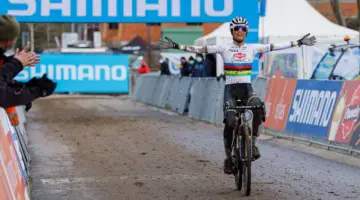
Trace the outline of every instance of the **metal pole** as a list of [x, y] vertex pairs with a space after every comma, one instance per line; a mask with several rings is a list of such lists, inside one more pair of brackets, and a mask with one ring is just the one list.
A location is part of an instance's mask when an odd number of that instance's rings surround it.
[[46, 23], [46, 27], [47, 35], [46, 33], [47, 41], [47, 47], [45, 48], [50, 48], [50, 27], [49, 26], [51, 25], [47, 24]]
[[84, 24], [84, 41], [87, 41], [88, 37], [88, 25], [86, 24]]
[[75, 32], [75, 24], [73, 23], [71, 23], [71, 31], [72, 33]]
[[148, 53], [147, 51], [148, 55], [148, 64], [151, 68], [152, 63], [152, 59], [151, 58], [152, 54], [151, 41], [151, 27], [148, 23], [147, 25], [147, 29], [148, 39]]
[[34, 39], [34, 28], [33, 23], [31, 23], [29, 24], [30, 36], [30, 50], [33, 51], [34, 51], [34, 42], [35, 44]]

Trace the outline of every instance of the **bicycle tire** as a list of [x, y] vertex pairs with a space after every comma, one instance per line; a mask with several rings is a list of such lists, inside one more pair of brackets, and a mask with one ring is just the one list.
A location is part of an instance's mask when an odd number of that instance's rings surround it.
[[251, 162], [252, 164], [251, 155], [251, 147], [250, 143], [251, 138], [249, 136], [250, 128], [246, 125], [244, 129], [245, 129], [244, 132], [245, 140], [244, 138], [245, 149], [244, 153], [246, 154], [244, 163], [243, 164], [243, 169], [244, 191], [246, 196], [249, 196], [251, 192]]
[[236, 149], [235, 152], [235, 162], [236, 166], [234, 170], [235, 182], [237, 190], [241, 190], [242, 188], [242, 173], [243, 175], [242, 170], [243, 170], [242, 163], [240, 157], [240, 153], [238, 149]]

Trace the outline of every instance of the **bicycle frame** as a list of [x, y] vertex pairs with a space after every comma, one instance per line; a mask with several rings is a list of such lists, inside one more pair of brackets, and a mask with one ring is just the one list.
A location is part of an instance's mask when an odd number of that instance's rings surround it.
[[[249, 138], [249, 141], [252, 141], [253, 136], [252, 125], [250, 125], [248, 120], [246, 120], [245, 115], [246, 111], [237, 114], [238, 116], [237, 122], [233, 131], [233, 136], [232, 147], [235, 151], [239, 151], [241, 157], [241, 161], [243, 162], [247, 160], [242, 156], [243, 154], [241, 146], [242, 145], [242, 141], [247, 137]], [[250, 158], [253, 162], [254, 160], [252, 154], [252, 142], [250, 142]], [[250, 129], [250, 133], [248, 133], [247, 128]], [[240, 129], [240, 134], [238, 134], [239, 132]], [[251, 121], [252, 123], [252, 118]]]

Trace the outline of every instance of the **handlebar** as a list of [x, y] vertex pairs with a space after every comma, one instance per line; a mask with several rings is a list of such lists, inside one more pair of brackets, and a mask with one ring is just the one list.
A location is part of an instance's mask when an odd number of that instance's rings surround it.
[[249, 109], [253, 110], [254, 109], [258, 109], [264, 107], [262, 105], [259, 105], [255, 106], [242, 106], [228, 107], [228, 109]]
[[247, 110], [252, 110], [263, 109], [263, 105], [260, 105], [256, 106], [242, 106], [228, 107], [225, 109], [229, 109], [236, 110], [241, 112], [245, 112]]

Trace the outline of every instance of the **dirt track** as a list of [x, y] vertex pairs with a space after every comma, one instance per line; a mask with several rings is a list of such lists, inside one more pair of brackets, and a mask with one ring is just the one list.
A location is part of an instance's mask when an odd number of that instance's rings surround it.
[[[126, 98], [102, 97], [54, 97], [49, 99], [38, 100], [28, 114], [28, 131], [30, 135], [30, 150], [32, 157], [32, 181], [33, 199], [45, 200], [92, 199], [110, 200], [137, 199], [205, 200], [212, 199], [267, 199], [325, 199], [360, 199], [360, 160], [355, 158], [283, 141], [273, 139], [260, 141], [260, 148], [262, 152], [262, 159], [254, 163], [253, 188], [251, 196], [246, 198], [235, 188], [233, 177], [222, 173], [223, 148], [221, 127], [193, 121], [188, 118], [161, 111], [133, 102]], [[321, 158], [323, 157], [346, 161], [350, 165]], [[316, 156], [306, 152], [316, 153]]]

